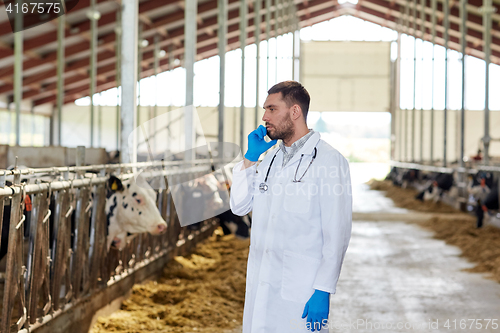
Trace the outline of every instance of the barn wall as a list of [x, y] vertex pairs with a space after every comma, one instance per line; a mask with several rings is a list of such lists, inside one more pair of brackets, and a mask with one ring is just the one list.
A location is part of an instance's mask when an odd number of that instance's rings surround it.
[[[468, 110], [465, 116], [465, 156], [469, 157], [475, 155], [480, 145], [480, 140], [484, 134], [484, 111]], [[447, 162], [457, 161], [460, 155], [460, 110], [448, 110], [447, 143]], [[444, 111], [440, 110], [435, 110], [434, 135], [434, 160], [443, 160], [443, 143], [444, 137], [443, 133], [444, 119]], [[401, 132], [399, 126], [400, 122], [399, 118], [403, 113], [403, 124], [406, 114], [409, 115], [408, 128], [408, 147], [408, 158], [405, 159], [404, 150], [404, 141], [403, 144], [402, 158], [399, 154], [399, 146], [402, 141], [397, 141], [396, 148], [396, 159], [406, 161], [411, 161], [411, 111], [402, 110], [397, 112], [396, 117], [396, 132], [399, 139]], [[430, 158], [430, 133], [431, 111], [424, 109], [424, 114], [423, 157], [427, 162]], [[500, 139], [500, 111], [490, 111], [490, 137]], [[416, 110], [415, 115], [415, 160], [420, 161], [420, 110]], [[493, 141], [490, 145], [490, 156], [500, 156], [500, 141]], [[406, 134], [403, 128], [403, 136]]]
[[311, 111], [389, 111], [390, 63], [390, 42], [347, 42], [316, 41], [312, 42], [301, 42], [301, 80], [311, 96]]

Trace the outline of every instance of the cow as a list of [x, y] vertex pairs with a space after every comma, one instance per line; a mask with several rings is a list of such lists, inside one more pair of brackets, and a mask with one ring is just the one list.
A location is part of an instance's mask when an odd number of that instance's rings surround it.
[[395, 167], [393, 167], [390, 172], [385, 179], [392, 181], [394, 186], [398, 186], [404, 188], [411, 186], [414, 182], [419, 180], [420, 176], [420, 171], [417, 169], [410, 169], [404, 171]]
[[469, 175], [468, 180], [467, 188], [467, 192], [474, 202], [476, 203], [484, 200], [490, 191], [493, 185], [493, 180], [494, 182], [493, 175], [489, 172], [480, 171], [475, 175]]
[[437, 173], [431, 177], [430, 184], [422, 191], [418, 194], [415, 198], [422, 201], [432, 201], [437, 202], [441, 200], [444, 193], [446, 193], [452, 197], [456, 197], [458, 193], [456, 186], [454, 186], [455, 181], [454, 180], [453, 174], [441, 173]]
[[140, 178], [136, 179], [133, 177], [123, 182], [115, 176], [110, 176], [108, 183], [108, 192], [105, 209], [108, 227], [107, 249], [109, 250], [112, 244], [120, 250], [125, 247], [128, 234], [147, 233], [154, 235], [159, 235], [164, 233], [167, 228], [167, 224], [160, 214], [156, 204], [156, 193], [151, 186]]
[[485, 197], [483, 201], [478, 201], [478, 203], [475, 210], [477, 219], [476, 224], [477, 228], [481, 228], [483, 226], [484, 214], [489, 212], [490, 210], [494, 211], [500, 209], [499, 190], [498, 180], [497, 183], [493, 184], [491, 190]]

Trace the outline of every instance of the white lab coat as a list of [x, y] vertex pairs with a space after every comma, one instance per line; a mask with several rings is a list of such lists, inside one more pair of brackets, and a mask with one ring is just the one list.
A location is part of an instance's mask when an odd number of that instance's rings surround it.
[[[306, 320], [301, 318], [306, 303], [316, 288], [334, 294], [342, 263], [351, 236], [352, 201], [349, 166], [345, 158], [336, 150], [320, 138], [319, 133], [314, 133], [288, 163], [282, 169], [283, 153], [279, 147], [268, 153], [260, 164], [241, 171], [243, 161], [238, 162], [233, 169], [233, 181], [230, 202], [231, 210], [236, 214], [241, 216], [253, 211], [252, 217], [251, 241], [247, 269], [246, 292], [243, 321], [243, 333], [273, 333], [310, 332], [305, 328]], [[300, 178], [312, 159], [314, 147], [318, 148], [316, 158], [300, 183], [292, 183], [301, 155], [305, 154], [298, 170], [296, 179]], [[266, 193], [261, 193], [258, 185], [264, 181], [270, 163], [276, 152], [277, 154], [267, 179], [268, 189]]]

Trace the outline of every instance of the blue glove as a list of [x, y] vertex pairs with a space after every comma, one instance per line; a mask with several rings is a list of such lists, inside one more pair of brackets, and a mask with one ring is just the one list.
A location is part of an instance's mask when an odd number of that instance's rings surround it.
[[269, 142], [264, 141], [264, 137], [266, 136], [267, 132], [266, 128], [261, 124], [257, 129], [251, 132], [248, 136], [248, 149], [245, 155], [245, 158], [253, 162], [256, 162], [262, 153], [263, 153], [276, 144], [277, 140], [273, 140]]
[[[306, 303], [302, 317], [304, 319], [307, 315], [307, 322], [306, 327], [311, 329], [312, 332], [321, 330], [323, 324], [326, 324], [326, 320], [328, 319], [329, 309], [329, 293], [319, 290], [315, 290], [314, 294], [310, 298], [308, 302]], [[326, 319], [324, 323], [322, 322]]]

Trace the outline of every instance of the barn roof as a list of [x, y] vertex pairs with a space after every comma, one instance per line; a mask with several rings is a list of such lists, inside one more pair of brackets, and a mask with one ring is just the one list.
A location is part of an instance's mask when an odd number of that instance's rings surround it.
[[[57, 55], [57, 19], [24, 31], [23, 60], [23, 100], [30, 100], [33, 106], [56, 103]], [[183, 54], [184, 32], [184, 2], [176, 0], [139, 0], [139, 19], [143, 26], [142, 37], [148, 40], [149, 45], [143, 48], [143, 59], [141, 65], [141, 78], [153, 75], [154, 45], [154, 36], [159, 35], [161, 49], [173, 48], [175, 58], [181, 58]], [[336, 0], [295, 0], [297, 17], [301, 28], [344, 15], [351, 15], [395, 30], [399, 18], [404, 16], [406, 4], [410, 6], [410, 17], [413, 17], [413, 0], [358, 0], [357, 5], [349, 2], [340, 3]], [[79, 0], [75, 7], [66, 14], [65, 47], [65, 87], [64, 102], [69, 103], [89, 94], [90, 34], [90, 22], [87, 16], [90, 6], [90, 0]], [[98, 22], [97, 78], [96, 93], [116, 86], [115, 75], [115, 29], [120, 0], [96, 0], [101, 17]], [[217, 0], [198, 0], [197, 61], [217, 54]], [[0, 95], [6, 96], [11, 102], [13, 94], [14, 52], [14, 38], [6, 13], [2, 10], [0, 14]], [[483, 32], [481, 7], [483, 0], [468, 0], [467, 37], [467, 54], [484, 59], [482, 36]], [[228, 0], [228, 50], [239, 48], [239, 0]], [[492, 16], [492, 26], [491, 61], [500, 65], [500, 0], [494, 0], [493, 5], [496, 11]], [[459, 50], [460, 26], [459, 0], [450, 0], [450, 14], [449, 45], [451, 49]], [[437, 0], [437, 13], [436, 43], [443, 46], [443, 0]], [[247, 45], [255, 42], [254, 9], [253, 1], [248, 4], [248, 32]], [[425, 40], [431, 41], [432, 13], [431, 0], [425, 0]], [[417, 32], [410, 28], [402, 31], [421, 38], [421, 0], [417, 0]], [[265, 38], [265, 0], [262, 0], [262, 19], [261, 40]], [[160, 60], [159, 72], [170, 70], [168, 56]], [[271, 20], [271, 36], [276, 36], [273, 1]]]

